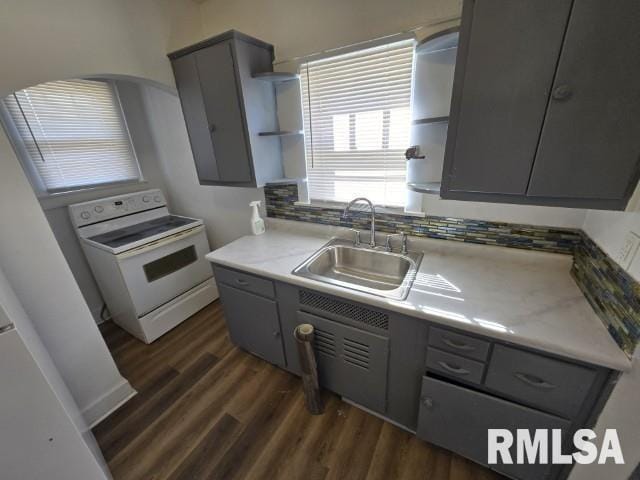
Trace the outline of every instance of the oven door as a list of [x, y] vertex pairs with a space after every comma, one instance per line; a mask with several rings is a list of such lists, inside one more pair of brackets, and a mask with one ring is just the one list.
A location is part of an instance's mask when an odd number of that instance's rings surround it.
[[204, 257], [210, 251], [203, 225], [195, 228], [177, 233], [117, 255], [121, 271], [139, 318], [212, 277], [212, 269], [209, 263]]

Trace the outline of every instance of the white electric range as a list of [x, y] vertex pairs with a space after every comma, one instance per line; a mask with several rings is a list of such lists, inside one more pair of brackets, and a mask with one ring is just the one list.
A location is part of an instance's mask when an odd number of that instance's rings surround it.
[[162, 191], [155, 189], [116, 196], [69, 206], [70, 216], [113, 321], [145, 343], [150, 343], [217, 298], [218, 294], [212, 275], [212, 269], [204, 257], [210, 251], [202, 220], [170, 214]]

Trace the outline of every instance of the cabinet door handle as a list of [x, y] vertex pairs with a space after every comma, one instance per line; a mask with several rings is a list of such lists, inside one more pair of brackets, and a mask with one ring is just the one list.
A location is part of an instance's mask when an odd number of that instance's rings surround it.
[[276, 339], [277, 338], [280, 336], [280, 332], [278, 331], [273, 331], [273, 335]]
[[553, 90], [552, 97], [554, 100], [563, 101], [568, 99], [571, 97], [572, 93], [571, 89], [568, 85], [564, 84], [560, 85]]
[[250, 283], [245, 280], [241, 279], [236, 279], [236, 283], [241, 286], [248, 286], [249, 284]]
[[438, 361], [438, 364], [444, 369], [452, 373], [459, 375], [466, 375], [470, 373], [469, 371], [460, 367], [453, 366], [444, 361]]
[[520, 372], [517, 372], [513, 375], [522, 382], [530, 386], [541, 389], [550, 390], [556, 388], [556, 385], [547, 382], [540, 378], [533, 375], [528, 374]]
[[447, 345], [453, 348], [455, 348], [459, 350], [470, 351], [474, 350], [475, 348], [474, 346], [467, 344], [463, 342], [457, 342], [454, 340], [447, 337], [443, 337], [442, 341]]
[[433, 406], [433, 402], [431, 398], [426, 396], [422, 396], [421, 399], [421, 403], [427, 408], [432, 408]]

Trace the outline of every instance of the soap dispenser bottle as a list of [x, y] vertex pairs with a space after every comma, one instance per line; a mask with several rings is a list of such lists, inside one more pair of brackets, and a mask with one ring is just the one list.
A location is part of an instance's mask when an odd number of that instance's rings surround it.
[[262, 201], [253, 201], [248, 204], [252, 207], [251, 217], [250, 221], [252, 233], [255, 235], [259, 235], [265, 232], [265, 225], [264, 220], [260, 217], [258, 208]]

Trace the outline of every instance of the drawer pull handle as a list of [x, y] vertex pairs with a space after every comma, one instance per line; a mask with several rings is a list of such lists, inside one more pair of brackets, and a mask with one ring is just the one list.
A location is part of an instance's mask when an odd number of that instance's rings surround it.
[[517, 372], [513, 375], [521, 381], [526, 384], [533, 387], [542, 389], [549, 390], [556, 388], [556, 386], [541, 379], [532, 375], [527, 374], [525, 373]]
[[438, 364], [444, 369], [452, 373], [459, 375], [466, 375], [470, 373], [469, 371], [460, 367], [453, 366], [444, 361], [438, 361]]
[[475, 349], [475, 347], [471, 345], [461, 342], [456, 342], [456, 341], [446, 337], [443, 337], [443, 343], [453, 348], [455, 348], [459, 350], [470, 351]]
[[425, 407], [429, 409], [433, 407], [433, 402], [431, 398], [430, 397], [422, 396], [421, 398], [421, 402]]
[[250, 283], [245, 280], [241, 279], [236, 279], [236, 283], [239, 285], [244, 286], [248, 286], [249, 284]]

